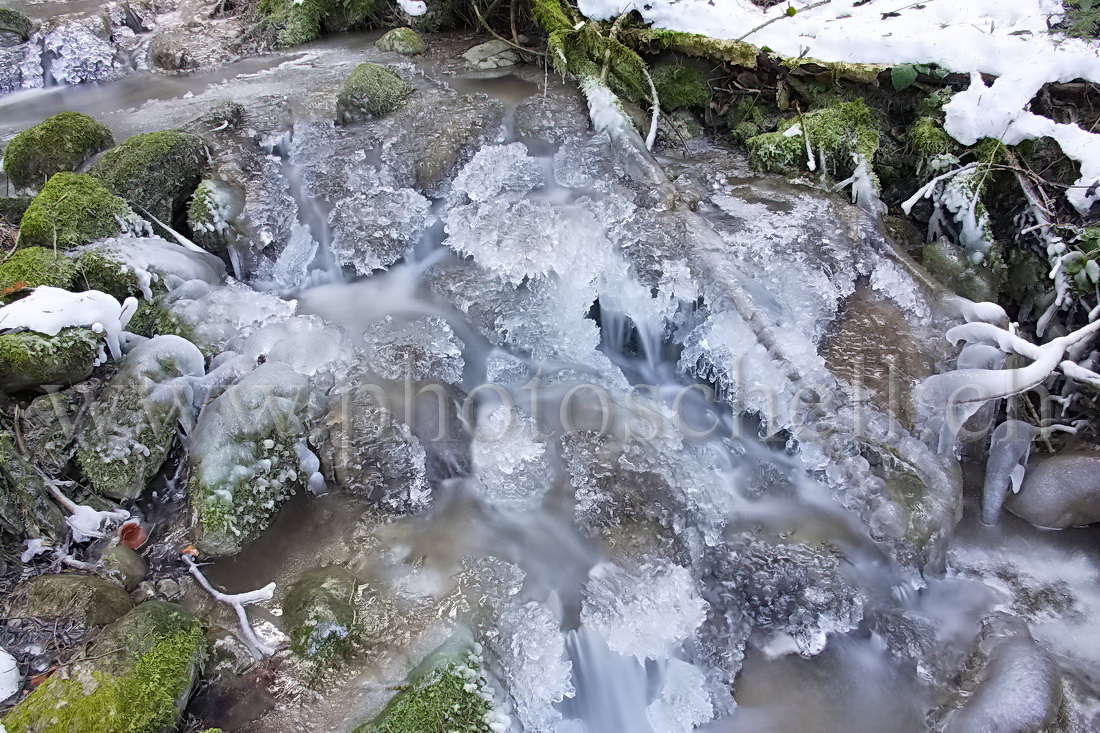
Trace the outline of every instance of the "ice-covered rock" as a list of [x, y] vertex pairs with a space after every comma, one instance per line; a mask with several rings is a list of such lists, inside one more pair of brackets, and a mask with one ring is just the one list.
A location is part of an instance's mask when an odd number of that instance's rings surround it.
[[403, 323], [387, 315], [385, 319], [368, 327], [363, 333], [365, 365], [384, 379], [397, 380], [438, 380], [452, 384], [461, 383], [464, 361], [462, 354], [464, 345], [445, 320], [437, 316], [427, 316]]
[[191, 281], [173, 291], [165, 300], [164, 311], [160, 324], [162, 332], [176, 333], [195, 343], [206, 355], [221, 353], [231, 339], [248, 336], [264, 325], [283, 321], [293, 316], [297, 303], [292, 300], [284, 300], [273, 294], [260, 292], [239, 283], [231, 283], [221, 287], [214, 287], [202, 281]]
[[679, 659], [671, 659], [665, 670], [665, 676], [658, 698], [649, 704], [646, 710], [646, 718], [655, 733], [690, 733], [698, 726], [711, 720], [714, 715], [714, 708], [707, 690], [707, 679], [705, 674], [697, 667]]
[[490, 504], [511, 509], [535, 509], [551, 487], [553, 473], [548, 461], [545, 443], [534, 439], [538, 429], [533, 420], [518, 413], [515, 409], [502, 405], [492, 409], [485, 409], [479, 417], [471, 447], [473, 466], [481, 486], [481, 494]]
[[545, 605], [534, 601], [512, 603], [501, 611], [495, 620], [495, 627], [487, 632], [488, 645], [495, 662], [495, 666], [514, 706], [514, 715], [527, 731], [534, 733], [550, 733], [561, 718], [561, 713], [554, 705], [574, 695], [571, 670], [573, 665], [566, 658], [564, 636], [554, 615]]
[[485, 202], [502, 196], [507, 199], [515, 200], [526, 194], [542, 182], [542, 170], [538, 160], [529, 156], [526, 145], [518, 142], [505, 145], [489, 145], [481, 148], [456, 176], [452, 184], [452, 192], [457, 195], [465, 195], [471, 202]]
[[1063, 528], [1094, 523], [1100, 520], [1100, 451], [1081, 450], [1064, 452], [1045, 458], [1028, 468], [1018, 493], [1009, 496], [1005, 502], [1006, 509], [1035, 525], [1044, 528]]
[[426, 198], [410, 188], [397, 189], [382, 185], [377, 185], [337, 202], [328, 218], [332, 233], [331, 252], [340, 265], [351, 267], [360, 275], [370, 275], [374, 270], [385, 269], [397, 262], [420, 238], [424, 230], [431, 222], [430, 203]]
[[58, 288], [42, 286], [35, 289], [31, 294], [0, 309], [0, 332], [12, 332], [29, 331], [54, 337], [64, 329], [75, 327], [86, 327], [101, 335], [113, 358], [120, 359], [122, 334], [138, 306], [136, 299], [128, 298], [121, 304], [112, 296], [96, 291], [73, 293]]
[[957, 708], [946, 715], [942, 730], [946, 733], [973, 733], [980, 730], [995, 733], [1026, 733], [1047, 730], [1056, 717], [1063, 693], [1061, 675], [1054, 657], [1034, 641], [1023, 619], [1005, 614], [995, 614], [985, 620], [963, 680], [963, 689]]
[[165, 335], [141, 343], [127, 354], [118, 372], [91, 407], [77, 435], [77, 458], [84, 474], [98, 493], [114, 499], [136, 499], [143, 491], [148, 480], [160, 469], [176, 436], [178, 424], [188, 432], [193, 424], [192, 389], [188, 377], [200, 377], [205, 373], [204, 357], [193, 344], [177, 336]]
[[156, 283], [170, 291], [187, 281], [201, 281], [211, 285], [218, 285], [225, 277], [225, 266], [219, 258], [208, 252], [157, 237], [118, 237], [108, 239], [80, 248], [76, 252], [81, 255], [91, 252], [104, 259], [117, 263], [121, 276], [134, 275], [144, 298], [148, 300], [154, 298], [153, 287]]
[[1029, 423], [1017, 420], [1007, 420], [999, 425], [994, 431], [991, 440], [983, 490], [981, 519], [986, 524], [995, 524], [998, 519], [1005, 499], [1010, 489], [1014, 493], [1018, 493], [1024, 477], [1032, 442], [1040, 431]]
[[250, 372], [203, 409], [195, 429], [189, 458], [190, 464], [189, 496], [195, 519], [196, 546], [209, 555], [233, 554], [264, 530], [284, 502], [310, 479], [302, 472], [298, 446], [307, 431], [304, 420], [310, 400], [310, 381], [282, 362], [270, 361]]
[[699, 596], [695, 582], [688, 570], [667, 562], [653, 561], [631, 570], [608, 564], [597, 565], [590, 573], [590, 578], [584, 589], [584, 602], [581, 613], [582, 622], [591, 627], [604, 637], [612, 650], [624, 655], [632, 655], [640, 660], [668, 658], [705, 621], [707, 605]]
[[112, 42], [110, 24], [100, 17], [83, 18], [62, 17], [54, 19], [31, 36], [30, 45], [41, 50], [40, 54], [28, 54], [21, 67], [24, 87], [40, 87], [50, 84], [76, 84], [109, 81], [125, 75], [129, 70], [121, 60], [115, 46]]
[[318, 422], [311, 435], [311, 441], [318, 451], [326, 478], [335, 488], [371, 499], [387, 512], [411, 513], [427, 507], [431, 498], [431, 490], [426, 477], [426, 456], [424, 448], [405, 423], [396, 421], [391, 412], [379, 403], [378, 395], [372, 391], [358, 373], [353, 372], [346, 381], [340, 382], [330, 395], [327, 413]]

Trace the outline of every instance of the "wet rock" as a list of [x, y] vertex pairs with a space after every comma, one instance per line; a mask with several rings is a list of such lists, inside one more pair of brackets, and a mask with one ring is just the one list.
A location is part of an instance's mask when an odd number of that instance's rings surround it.
[[356, 608], [353, 602], [359, 585], [357, 579], [341, 567], [326, 567], [308, 571], [288, 589], [283, 605], [284, 630], [290, 636], [292, 649], [301, 657], [318, 662], [342, 652], [348, 644], [357, 624]]
[[5, 533], [17, 538], [44, 538], [58, 543], [64, 536], [67, 526], [60, 509], [50, 495], [44, 480], [36, 468], [18, 449], [14, 434], [7, 431], [0, 431], [0, 526]]
[[1047, 730], [1054, 721], [1063, 697], [1061, 676], [1055, 658], [1034, 641], [1023, 619], [998, 612], [985, 620], [963, 679], [960, 706], [947, 714], [942, 730], [946, 733], [1036, 733]]
[[33, 23], [25, 14], [13, 8], [3, 6], [0, 10], [0, 47], [6, 47], [20, 44], [28, 40], [33, 28]]
[[148, 51], [148, 58], [150, 65], [156, 68], [168, 71], [183, 71], [196, 68], [199, 64], [197, 59], [193, 56], [191, 47], [188, 42], [188, 32], [183, 29], [171, 29], [157, 34], [149, 44]]
[[337, 96], [337, 119], [341, 124], [371, 117], [378, 117], [388, 114], [401, 106], [414, 90], [392, 70], [379, 64], [363, 63], [358, 66], [345, 82]]
[[933, 362], [931, 355], [922, 351], [920, 342], [909, 323], [908, 315], [891, 301], [874, 293], [871, 288], [862, 286], [847, 299], [823, 338], [819, 351], [833, 375], [846, 386], [848, 393], [865, 401], [870, 407], [893, 417], [908, 426], [912, 426], [915, 415], [912, 391], [920, 381], [931, 373]]
[[311, 442], [316, 446], [327, 482], [338, 489], [372, 500], [387, 512], [408, 513], [422, 509], [430, 503], [431, 491], [426, 478], [425, 449], [404, 423], [397, 422], [389, 411], [382, 409], [370, 391], [350, 380], [337, 388], [330, 399], [328, 411], [311, 436]]
[[114, 138], [109, 129], [89, 116], [78, 112], [65, 112], [53, 116], [40, 123], [17, 134], [4, 149], [3, 170], [18, 189], [38, 189], [54, 174], [61, 171], [75, 171], [94, 155], [114, 145]]
[[132, 204], [138, 205], [165, 223], [171, 223], [177, 214], [182, 216], [189, 200], [201, 180], [203, 171], [208, 163], [208, 154], [205, 142], [198, 135], [175, 130], [133, 135], [120, 145], [104, 154], [88, 171], [108, 189]]
[[0, 39], [0, 94], [8, 94], [22, 88], [24, 83], [23, 65], [25, 58], [29, 55], [37, 57], [37, 54], [28, 43], [5, 47]]
[[33, 731], [79, 731], [106, 730], [145, 733], [174, 730], [195, 683], [206, 644], [201, 624], [184, 609], [176, 605], [151, 601], [138, 607], [101, 632], [85, 658], [59, 669], [5, 716], [2, 723], [9, 733], [29, 733]]
[[192, 390], [185, 378], [201, 376], [205, 373], [203, 355], [193, 344], [177, 336], [166, 335], [155, 337], [138, 345], [126, 355], [118, 372], [91, 407], [77, 435], [77, 459], [84, 474], [98, 494], [118, 500], [139, 498], [147, 482], [159, 471], [175, 439], [179, 423], [188, 428], [192, 422]]
[[511, 66], [519, 63], [521, 58], [511, 45], [499, 39], [494, 39], [471, 48], [463, 54], [463, 58], [475, 68], [485, 70]]
[[44, 385], [69, 385], [83, 380], [91, 374], [100, 350], [101, 336], [86, 328], [65, 328], [54, 337], [30, 331], [0, 334], [0, 391], [13, 392]]
[[131, 599], [120, 585], [92, 575], [61, 574], [39, 576], [29, 581], [16, 592], [23, 595], [16, 605], [21, 613], [27, 616], [47, 618], [69, 618], [84, 626], [109, 624], [130, 611], [133, 606]]
[[1070, 451], [1047, 457], [1028, 468], [1019, 493], [1009, 495], [1005, 503], [1009, 510], [1037, 527], [1058, 529], [1100, 522], [1100, 451]]
[[24, 213], [20, 226], [19, 243], [20, 247], [37, 246], [52, 249], [67, 249], [99, 239], [123, 233], [123, 221], [134, 220], [135, 215], [124, 200], [114, 195], [94, 177], [81, 173], [60, 172], [51, 177]]
[[147, 568], [145, 563], [137, 552], [123, 544], [117, 544], [106, 551], [100, 558], [100, 574], [122, 586], [128, 593], [132, 593], [144, 578], [147, 572]]
[[514, 114], [514, 123], [517, 136], [524, 140], [534, 138], [555, 145], [560, 144], [568, 138], [587, 132], [589, 125], [589, 116], [585, 100], [578, 89], [565, 86], [552, 78], [548, 83], [550, 87], [547, 94], [534, 94], [521, 102], [517, 107]]
[[0, 291], [11, 292], [6, 296], [0, 296], [0, 302], [8, 302], [23, 295], [21, 288], [32, 288], [42, 285], [68, 289], [73, 282], [77, 272], [77, 265], [74, 259], [51, 249], [36, 247], [27, 247], [18, 250], [0, 264]]
[[411, 673], [408, 682], [377, 717], [353, 729], [353, 733], [384, 733], [390, 731], [423, 731], [436, 730], [473, 731], [485, 733], [505, 727], [493, 712], [491, 687], [482, 670], [482, 661], [472, 645], [452, 642], [434, 652]]
[[503, 104], [484, 95], [462, 95], [443, 90], [421, 90], [397, 113], [391, 115], [377, 132], [383, 141], [383, 159], [402, 183], [407, 182], [428, 197], [440, 194], [445, 184], [478, 149], [498, 132], [504, 113]]
[[266, 528], [280, 507], [309, 477], [302, 474], [299, 446], [306, 436], [302, 415], [309, 401], [309, 380], [281, 362], [269, 361], [241, 379], [204, 408], [195, 430], [190, 456], [189, 497], [195, 517], [196, 546], [206, 555], [233, 555]]
[[380, 50], [408, 55], [417, 55], [423, 53], [427, 48], [425, 42], [413, 29], [406, 27], [392, 29], [384, 34], [376, 43], [376, 47]]

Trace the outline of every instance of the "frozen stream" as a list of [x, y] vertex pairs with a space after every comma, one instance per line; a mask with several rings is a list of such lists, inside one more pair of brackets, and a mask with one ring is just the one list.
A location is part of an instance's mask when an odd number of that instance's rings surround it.
[[[955, 318], [869, 216], [836, 194], [752, 175], [741, 159], [702, 137], [662, 148], [663, 181], [606, 134], [592, 130], [584, 98], [563, 81], [528, 67], [470, 75], [455, 57], [468, 38], [439, 39], [433, 54], [416, 64], [374, 51], [371, 36], [351, 36], [290, 55], [243, 61], [216, 74], [162, 78], [134, 76], [95, 88], [26, 91], [0, 101], [3, 134], [65, 108], [87, 110], [124, 135], [188, 124], [211, 141], [215, 174], [232, 188], [230, 256], [241, 283], [185, 283], [167, 295], [170, 310], [215, 349], [211, 364], [238, 379], [276, 362], [296, 372], [311, 396], [297, 411], [327, 483], [292, 497], [261, 536], [209, 567], [209, 577], [230, 592], [295, 582], [307, 568], [340, 564], [357, 576], [373, 643], [367, 652], [316, 679], [276, 665], [264, 693], [208, 692], [194, 703], [231, 731], [345, 730], [380, 710], [409, 670], [447, 638], [473, 639], [492, 683], [500, 730], [567, 733], [781, 732], [792, 733], [1025, 730], [963, 727], [994, 709], [1013, 719], [1042, 719], [1053, 703], [1064, 731], [1100, 730], [1099, 551], [1091, 528], [1044, 533], [1012, 518], [991, 529], [976, 521], [982, 461], [961, 466], [929, 449], [907, 397], [915, 383], [955, 359], [941, 335]], [[390, 63], [418, 89], [405, 109], [377, 121], [335, 126], [334, 90], [365, 59]], [[1033, 657], [1053, 661], [1063, 680], [1056, 701], [1041, 697]], [[279, 642], [280, 596], [253, 609], [262, 633]], [[214, 112], [240, 103], [244, 119], [220, 127]]]

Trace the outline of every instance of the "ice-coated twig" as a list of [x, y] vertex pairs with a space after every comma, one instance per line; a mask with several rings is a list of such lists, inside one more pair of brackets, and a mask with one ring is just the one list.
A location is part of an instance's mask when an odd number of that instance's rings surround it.
[[183, 554], [183, 559], [190, 573], [199, 583], [215, 600], [230, 605], [237, 614], [245, 641], [257, 659], [273, 654], [275, 649], [261, 640], [257, 635], [250, 622], [245, 606], [268, 600], [273, 597], [276, 584], [272, 582], [257, 590], [235, 594], [227, 594], [215, 589], [189, 555]]
[[66, 520], [76, 542], [82, 542], [95, 538], [103, 538], [109, 529], [131, 517], [127, 510], [98, 511], [89, 506], [76, 503], [63, 494], [55, 482], [40, 472], [50, 494], [69, 515]]

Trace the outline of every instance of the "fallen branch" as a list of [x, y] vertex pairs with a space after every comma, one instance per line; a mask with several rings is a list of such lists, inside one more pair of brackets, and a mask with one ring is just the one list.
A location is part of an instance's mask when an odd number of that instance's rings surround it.
[[216, 590], [201, 571], [190, 555], [183, 553], [182, 557], [190, 573], [199, 583], [215, 600], [230, 605], [235, 611], [239, 620], [244, 640], [257, 659], [273, 654], [275, 649], [259, 639], [248, 617], [245, 607], [252, 604], [269, 600], [273, 597], [276, 584], [272, 582], [257, 590], [235, 594], [227, 594]]

